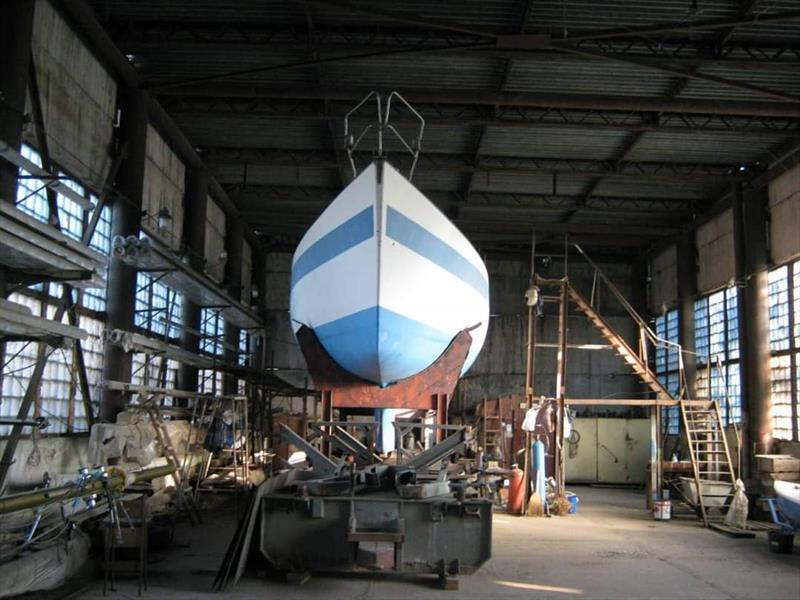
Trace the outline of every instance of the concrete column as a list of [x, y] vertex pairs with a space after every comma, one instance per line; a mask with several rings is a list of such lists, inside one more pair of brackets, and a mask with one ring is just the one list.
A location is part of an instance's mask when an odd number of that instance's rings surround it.
[[646, 319], [648, 315], [648, 297], [647, 293], [648, 289], [647, 278], [647, 260], [645, 256], [634, 258], [631, 267], [631, 304], [639, 315]]
[[[696, 347], [695, 340], [694, 303], [697, 292], [696, 233], [692, 230], [681, 234], [678, 239], [676, 245], [677, 277], [677, 289], [679, 305], [679, 342], [683, 349], [693, 353]], [[695, 354], [684, 353], [683, 357], [687, 389], [687, 396], [691, 398], [695, 396], [697, 362]]]
[[[119, 103], [121, 114], [119, 133], [120, 142], [127, 142], [127, 154], [117, 176], [117, 188], [122, 197], [114, 201], [112, 211], [112, 236], [123, 236], [138, 235], [140, 230], [145, 161], [149, 98], [146, 92], [128, 89], [120, 90]], [[136, 282], [136, 270], [125, 265], [121, 260], [112, 257], [108, 273], [107, 302], [107, 328], [131, 330], [134, 325]], [[104, 350], [105, 359], [103, 375], [104, 379], [129, 382], [131, 377], [131, 356], [115, 344], [106, 343]], [[108, 390], [104, 390], [99, 416], [103, 422], [114, 422], [125, 401], [121, 393]]]
[[[243, 249], [244, 235], [244, 225], [241, 219], [227, 215], [226, 222], [226, 230], [225, 247], [227, 255], [225, 278], [227, 293], [239, 302], [241, 298]], [[225, 322], [225, 343], [234, 348], [238, 347], [239, 328], [230, 323]], [[225, 394], [236, 394], [236, 378], [227, 374], [223, 378], [223, 389]], [[235, 350], [225, 349], [225, 362], [232, 363], [237, 363], [237, 354]]]
[[[183, 240], [188, 251], [189, 265], [198, 272], [203, 272], [206, 229], [209, 176], [205, 170], [193, 169], [189, 175], [185, 203]], [[200, 338], [196, 332], [201, 329], [201, 308], [184, 297], [182, 318], [181, 347], [194, 353], [199, 352]], [[181, 363], [178, 370], [177, 387], [182, 390], [196, 391], [198, 387], [198, 368]]]
[[[253, 285], [258, 289], [258, 295], [256, 299], [254, 308], [261, 321], [266, 323], [267, 310], [266, 277], [266, 253], [261, 249], [253, 245]], [[266, 327], [258, 332], [253, 332], [260, 334], [259, 341], [257, 347], [255, 359], [253, 364], [257, 367], [263, 369], [266, 367], [265, 343], [266, 335]]]
[[744, 420], [743, 432], [743, 467], [745, 478], [751, 474], [750, 462], [754, 453], [770, 453], [772, 448], [772, 424], [770, 412], [770, 359], [768, 303], [768, 275], [767, 212], [768, 196], [766, 187], [744, 193], [737, 186], [733, 195], [734, 230], [736, 247], [735, 256], [736, 260], [738, 288], [740, 365]]
[[[30, 61], [33, 21], [35, 0], [16, 0], [4, 2], [0, 6], [0, 56], [2, 60], [0, 71], [0, 140], [7, 143], [13, 148], [19, 150], [20, 146]], [[14, 202], [16, 197], [16, 186], [17, 168], [6, 160], [0, 160], [0, 200]]]

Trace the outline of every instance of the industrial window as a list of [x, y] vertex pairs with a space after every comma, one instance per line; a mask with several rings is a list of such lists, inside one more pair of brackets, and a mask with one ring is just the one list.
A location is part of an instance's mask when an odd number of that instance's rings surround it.
[[[655, 350], [655, 372], [659, 380], [674, 397], [680, 392], [679, 358], [679, 352], [677, 348], [666, 345], [658, 345]], [[655, 319], [655, 332], [658, 337], [669, 342], [679, 343], [679, 318], [677, 309], [667, 312]], [[680, 435], [680, 412], [678, 406], [662, 408], [662, 421], [664, 429], [669, 435]]]
[[769, 273], [768, 286], [769, 321], [771, 388], [771, 412], [773, 428], [773, 436], [778, 439], [800, 441], [800, 260], [793, 263], [776, 268]]
[[203, 308], [201, 311], [201, 331], [200, 350], [206, 353], [219, 356], [224, 354], [224, 336], [225, 324], [224, 319], [217, 310], [209, 308]]
[[[43, 222], [48, 223], [50, 214], [45, 181], [34, 176], [23, 169], [19, 169], [18, 178], [16, 207]], [[63, 233], [76, 240], [81, 240], [89, 221], [90, 213], [70, 198], [58, 192], [56, 199], [59, 211], [59, 224]], [[90, 247], [107, 256], [110, 252], [111, 242], [111, 209], [106, 205], [101, 211], [96, 227], [89, 244]], [[106, 292], [104, 288], [87, 288], [80, 293], [80, 303], [88, 309], [100, 312], [106, 309]], [[59, 177], [63, 184], [79, 194], [86, 196], [85, 188], [65, 173], [60, 171]], [[42, 166], [41, 156], [36, 150], [24, 144], [21, 149], [21, 154], [38, 166]], [[51, 284], [48, 291], [51, 296], [60, 298], [63, 290], [59, 284]], [[99, 202], [99, 198], [89, 194], [90, 201], [96, 206]], [[42, 291], [44, 286], [36, 285], [32, 288]]]
[[178, 363], [170, 359], [165, 362], [162, 357], [154, 355], [139, 353], [134, 353], [132, 359], [132, 372], [131, 381], [133, 384], [146, 386], [173, 388], [177, 387], [177, 379]]
[[[45, 223], [49, 222], [49, 209], [45, 182], [20, 167], [18, 174], [18, 179], [16, 203], [16, 207]], [[41, 158], [38, 152], [32, 148], [23, 144], [20, 151], [21, 155], [40, 167], [42, 166]]]
[[[43, 432], [49, 434], [84, 432], [89, 428], [78, 378], [78, 371], [74, 348], [54, 349], [48, 346], [46, 356], [47, 363], [42, 378], [40, 389], [28, 416], [46, 416], [50, 425]], [[0, 417], [16, 417], [28, 386], [30, 377], [36, 363], [38, 344], [33, 342], [8, 342], [6, 346], [5, 362], [3, 366]], [[103, 322], [81, 314], [78, 325], [90, 334], [82, 343], [83, 355], [92, 399], [98, 398], [103, 365], [102, 338]], [[46, 304], [28, 295], [16, 293], [10, 296], [10, 300], [27, 306], [34, 316], [42, 316], [43, 307], [45, 316], [52, 318], [55, 312], [55, 305]], [[0, 430], [0, 435], [9, 435], [11, 427], [3, 426]], [[94, 413], [98, 412], [95, 404]], [[68, 322], [66, 316], [63, 321]]]
[[222, 373], [219, 371], [211, 369], [203, 369], [198, 371], [198, 392], [205, 394], [222, 394]]
[[695, 396], [701, 398], [709, 397], [719, 403], [721, 414], [726, 425], [741, 422], [741, 398], [739, 364], [738, 313], [737, 294], [736, 288], [729, 288], [698, 299], [695, 303], [695, 347], [698, 354], [697, 359], [698, 369]]
[[182, 295], [159, 281], [157, 278], [143, 272], [138, 271], [134, 325], [159, 336], [163, 336], [168, 332], [168, 337], [174, 339], [180, 337], [179, 323], [182, 307]]
[[251, 335], [245, 330], [240, 328], [239, 333], [238, 356], [238, 364], [242, 366], [251, 366], [251, 359], [252, 352], [251, 347]]

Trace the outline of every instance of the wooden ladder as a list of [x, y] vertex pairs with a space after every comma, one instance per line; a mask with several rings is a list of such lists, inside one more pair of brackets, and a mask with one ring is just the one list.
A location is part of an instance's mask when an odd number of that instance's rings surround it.
[[[734, 494], [735, 476], [718, 403], [712, 400], [706, 408], [681, 400], [680, 407], [684, 428], [686, 434], [694, 478], [696, 495], [696, 508], [699, 512], [705, 526], [709, 526], [713, 520], [721, 520], [727, 511]], [[727, 492], [709, 489], [715, 482], [730, 485]], [[716, 514], [709, 514], [711, 508]]]
[[627, 343], [595, 310], [572, 286], [568, 285], [567, 289], [570, 297], [577, 306], [588, 318], [621, 357], [661, 400], [665, 400], [673, 398], [667, 389], [658, 381], [657, 377], [640, 357]]
[[177, 470], [172, 474], [176, 484], [175, 488], [180, 508], [186, 511], [192, 524], [202, 523], [202, 518], [198, 507], [192, 494], [186, 491], [188, 483], [183, 476], [177, 454], [164, 424], [163, 414], [156, 403], [150, 402], [144, 407], [144, 412], [148, 416], [155, 431], [158, 442], [169, 465], [173, 466]]
[[[502, 435], [501, 418], [499, 414], [488, 414], [489, 410], [490, 404], [485, 397], [482, 403], [482, 415], [480, 416], [479, 427], [483, 455], [490, 454], [490, 447], [494, 452], [502, 451]], [[504, 455], [499, 462], [503, 462], [506, 457]], [[499, 401], [496, 408], [499, 413]]]

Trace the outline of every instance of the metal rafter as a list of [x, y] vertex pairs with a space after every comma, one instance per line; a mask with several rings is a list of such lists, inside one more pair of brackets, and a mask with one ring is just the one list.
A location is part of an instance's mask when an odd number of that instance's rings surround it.
[[586, 31], [563, 38], [569, 42], [577, 42], [585, 40], [590, 40], [631, 37], [632, 36], [653, 36], [657, 34], [663, 34], [681, 32], [695, 32], [722, 30], [731, 27], [787, 22], [800, 20], [800, 10], [771, 13], [764, 13], [747, 17], [719, 18], [709, 19], [685, 20], [651, 25], [604, 29], [592, 31]]
[[[142, 21], [110, 22], [105, 23], [106, 30], [126, 52], [134, 54], [153, 52], [163, 53], [175, 49], [198, 49], [202, 46], [230, 47], [234, 49], [273, 48], [282, 52], [306, 50], [309, 42], [306, 28], [295, 25], [272, 26], [263, 24]], [[690, 36], [658, 38], [634, 37], [590, 39], [578, 42], [577, 46], [603, 53], [634, 56], [642, 60], [658, 60], [669, 59], [669, 63], [690, 66], [712, 64], [726, 64], [745, 68], [773, 64], [793, 65], [800, 61], [800, 44], [767, 40], [732, 40], [694, 34]], [[504, 58], [540, 60], [563, 56], [563, 52], [552, 49], [525, 49], [510, 47], [482, 46], [475, 48], [469, 47], [481, 41], [480, 37], [433, 30], [398, 30], [379, 26], [359, 29], [327, 24], [325, 28], [315, 27], [314, 36], [317, 49], [320, 53], [365, 52], [388, 47], [425, 47], [432, 49], [464, 48], [464, 54]], [[517, 44], [522, 45], [523, 37]]]
[[[470, 155], [426, 153], [419, 156], [417, 169], [421, 172], [442, 170], [473, 174], [498, 172], [526, 174], [542, 174], [560, 173], [578, 175], [599, 175], [662, 180], [666, 179], [727, 180], [745, 176], [740, 164], [654, 161], [629, 161], [618, 158], [613, 160], [540, 157], [522, 157], [481, 155], [480, 164], [475, 164], [474, 157]], [[203, 157], [212, 170], [215, 166], [244, 164], [277, 167], [337, 169], [341, 164], [333, 151], [317, 150], [301, 150], [277, 148], [243, 148], [212, 147], [203, 149]], [[355, 152], [354, 157], [357, 162], [370, 162], [372, 154], [368, 152]], [[407, 159], [399, 153], [391, 158], [395, 164], [405, 169]]]
[[[616, 165], [622, 163], [643, 138], [648, 133], [644, 131], [630, 132], [615, 155], [615, 159], [611, 162]], [[669, 91], [665, 96], [669, 99], [675, 99], [685, 90], [689, 83], [689, 79], [685, 77], [679, 77], [673, 83]], [[594, 194], [598, 187], [604, 180], [604, 176], [599, 176], [592, 179], [585, 189], [584, 193], [586, 197]], [[564, 215], [563, 222], [569, 222], [578, 209], [568, 212]]]
[[775, 89], [748, 83], [744, 81], [702, 73], [695, 69], [681, 66], [672, 66], [666, 63], [656, 63], [640, 60], [634, 57], [615, 54], [608, 54], [585, 48], [564, 44], [558, 46], [566, 52], [586, 57], [606, 59], [656, 70], [682, 77], [708, 82], [775, 98], [793, 103], [800, 103], [800, 97]]
[[[800, 119], [800, 107], [799, 103], [692, 99], [681, 99], [669, 100], [662, 97], [639, 97], [612, 95], [518, 92], [499, 92], [482, 89], [462, 89], [454, 90], [431, 88], [404, 88], [404, 97], [415, 105], [448, 105], [494, 107], [521, 109], [535, 108], [586, 111], [660, 113], [675, 113], [685, 115], [764, 117], [786, 118], [796, 120]], [[167, 103], [169, 97], [246, 99], [254, 102], [259, 99], [288, 100], [295, 102], [318, 100], [327, 100], [331, 102], [347, 102], [358, 101], [375, 88], [356, 86], [322, 88], [318, 86], [262, 86], [230, 83], [223, 86], [200, 85], [165, 89], [158, 93]]]
[[[481, 148], [489, 126], [485, 124], [480, 127], [474, 146], [473, 157], [474, 169], [466, 179], [464, 198], [465, 203], [469, 203], [471, 194], [475, 183], [475, 178], [480, 164]], [[513, 68], [513, 60], [510, 58], [506, 58], [503, 68], [498, 87], [498, 92], [505, 92]], [[520, 16], [518, 32], [523, 35], [532, 10], [534, 0], [524, 0], [523, 7]]]
[[[326, 123], [322, 123], [322, 136], [330, 139], [332, 149], [335, 155], [336, 161], [336, 167], [339, 174], [341, 184], [343, 188], [349, 183], [349, 179], [346, 167], [341, 155], [334, 126], [332, 121], [328, 120]], [[308, 2], [303, 2], [303, 8], [307, 23], [308, 45], [308, 52], [311, 57], [315, 57], [319, 55], [318, 43], [316, 39], [315, 28], [312, 12]], [[322, 87], [326, 83], [324, 70], [319, 66], [315, 67], [318, 82]], [[324, 100], [325, 112], [328, 110], [328, 102]]]
[[[574, 207], [579, 202], [588, 209], [629, 214], [637, 212], [649, 215], [655, 212], [672, 213], [678, 215], [690, 214], [700, 202], [684, 198], [628, 196], [593, 196], [585, 199], [582, 195], [481, 192], [475, 191], [471, 206], [537, 208], [560, 211]], [[230, 192], [236, 194], [242, 209], [250, 212], [260, 210], [314, 211], [323, 209], [341, 190], [335, 187], [252, 185], [243, 191], [236, 183], [226, 187]], [[459, 205], [464, 202], [459, 192], [442, 192], [432, 191], [426, 195], [439, 206]]]
[[[688, 113], [632, 111], [582, 110], [512, 106], [488, 107], [479, 105], [417, 104], [415, 108], [419, 110], [428, 123], [434, 124], [479, 127], [492, 125], [509, 129], [548, 129], [575, 128], [604, 131], [658, 131], [668, 133], [685, 133], [695, 131], [707, 131], [788, 134], [800, 132], [800, 118], [757, 117], [720, 115], [696, 115]], [[352, 105], [344, 102], [327, 102], [325, 108], [320, 101], [259, 98], [186, 96], [166, 96], [162, 102], [170, 114], [177, 117], [240, 116], [249, 118], [260, 116], [278, 119], [340, 121]], [[404, 122], [401, 116], [396, 122]]]

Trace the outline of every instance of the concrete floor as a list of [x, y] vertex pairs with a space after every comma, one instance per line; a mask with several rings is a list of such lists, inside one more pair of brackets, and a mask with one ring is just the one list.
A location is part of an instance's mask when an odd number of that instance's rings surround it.
[[[408, 600], [414, 598], [693, 598], [712, 599], [741, 598], [800, 599], [800, 546], [793, 555], [778, 555], [770, 552], [763, 532], [754, 539], [734, 539], [699, 527], [694, 519], [676, 519], [670, 522], [655, 522], [643, 508], [642, 492], [584, 487], [575, 489], [581, 499], [579, 513], [565, 518], [520, 518], [496, 513], [494, 521], [493, 558], [474, 575], [460, 578], [460, 590], [447, 592], [434, 587], [434, 579], [366, 576], [315, 576], [303, 586], [295, 586], [248, 573], [235, 588], [222, 596], [209, 591], [218, 565], [233, 531], [235, 511], [220, 511], [210, 514], [205, 527], [180, 527], [176, 536], [177, 547], [165, 554], [151, 554], [149, 598], [191, 599], [202, 598], [291, 598]], [[106, 597], [137, 598], [133, 580], [124, 580]], [[102, 582], [96, 582], [70, 597], [102, 599]]]

